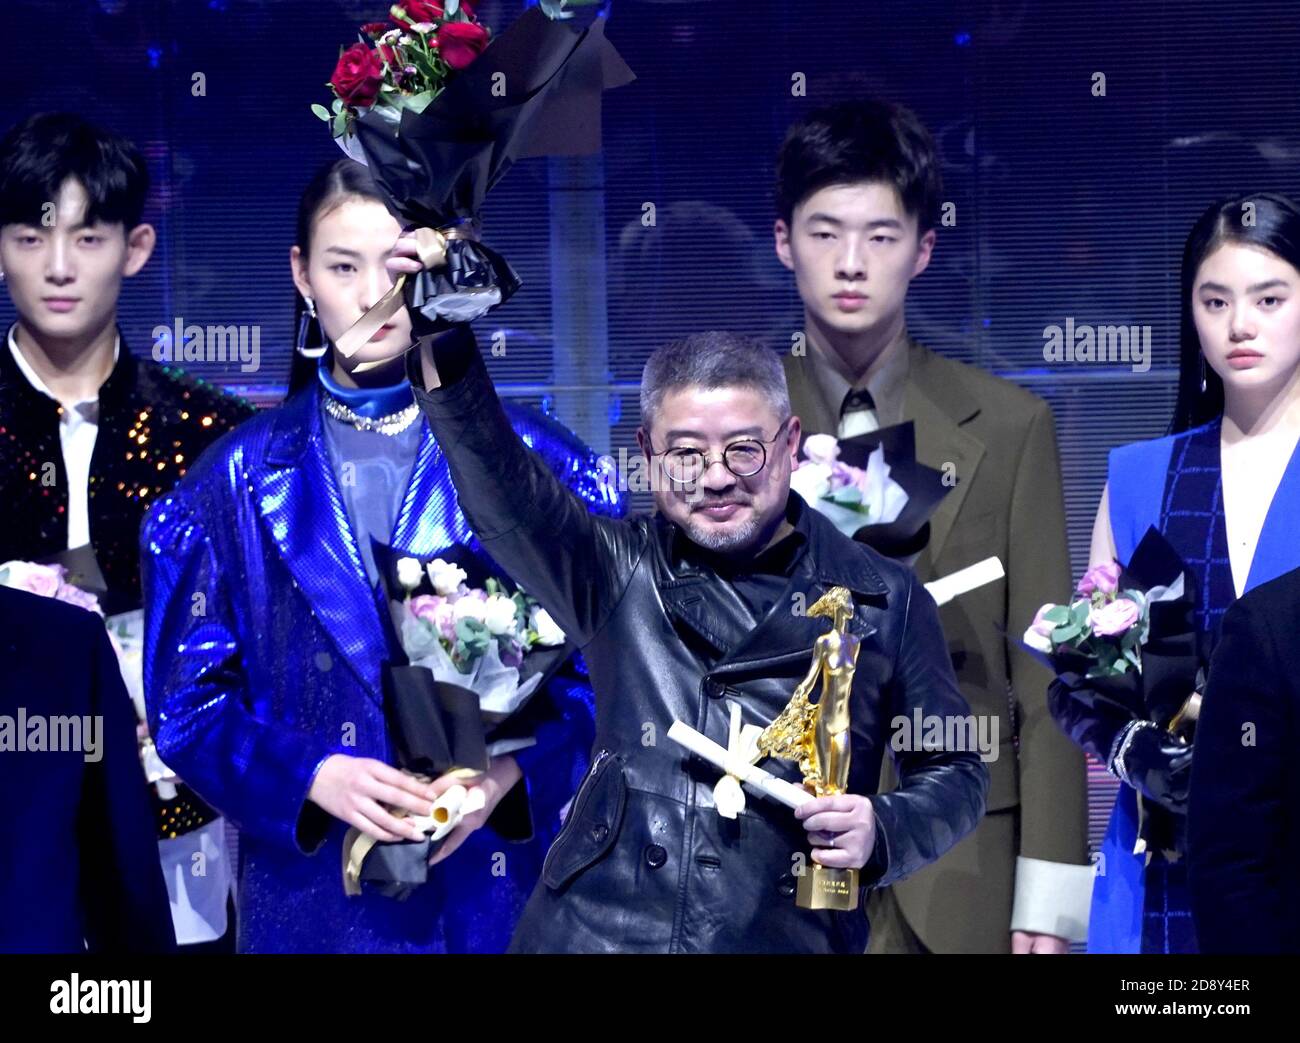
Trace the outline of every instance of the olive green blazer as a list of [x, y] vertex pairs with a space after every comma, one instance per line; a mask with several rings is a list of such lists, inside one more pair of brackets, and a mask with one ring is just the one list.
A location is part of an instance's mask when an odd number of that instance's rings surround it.
[[[941, 606], [940, 615], [959, 684], [975, 715], [998, 715], [999, 756], [988, 764], [991, 780], [986, 816], [981, 825], [940, 860], [892, 888], [906, 923], [928, 949], [937, 952], [1007, 952], [1017, 856], [1078, 865], [1087, 862], [1086, 771], [1082, 752], [1054, 724], [1045, 701], [1051, 673], [1022, 649], [1018, 640], [1043, 603], [1066, 601], [1072, 588], [1059, 460], [1052, 412], [1044, 399], [976, 367], [947, 359], [912, 341], [904, 390], [903, 420], [914, 420], [918, 461], [954, 476], [955, 484], [931, 518], [931, 538], [913, 567], [922, 582], [934, 580], [993, 555], [1002, 560], [1007, 576]], [[809, 433], [835, 433], [838, 425], [810, 380], [814, 356], [786, 354], [784, 364], [794, 413]], [[882, 788], [895, 786], [887, 759]]]

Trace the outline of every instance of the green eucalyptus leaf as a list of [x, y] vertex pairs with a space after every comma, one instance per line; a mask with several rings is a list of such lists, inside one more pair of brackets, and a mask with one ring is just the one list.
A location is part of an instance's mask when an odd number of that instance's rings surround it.
[[473, 670], [472, 654], [464, 642], [457, 641], [450, 654], [454, 665], [462, 673], [468, 674]]
[[464, 647], [467, 653], [475, 657], [481, 656], [485, 652], [491, 636], [485, 624], [472, 618], [465, 618], [457, 621], [455, 630], [458, 640], [458, 645]]
[[317, 117], [326, 122], [330, 122], [333, 118], [331, 112], [322, 105], [314, 102], [311, 106], [311, 110]]
[[432, 93], [427, 91], [416, 94], [403, 97], [403, 107], [408, 108], [417, 113], [423, 112], [432, 99]]
[[480, 632], [486, 633], [487, 629], [484, 623], [471, 617], [464, 617], [456, 622], [456, 632], [459, 637], [468, 640]]

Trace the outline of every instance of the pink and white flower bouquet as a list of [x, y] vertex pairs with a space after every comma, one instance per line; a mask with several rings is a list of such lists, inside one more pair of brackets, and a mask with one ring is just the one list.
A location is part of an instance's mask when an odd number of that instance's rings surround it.
[[890, 465], [885, 462], [884, 446], [878, 446], [869, 454], [865, 470], [841, 461], [839, 440], [828, 434], [812, 434], [805, 439], [801, 450], [803, 457], [791, 473], [790, 485], [805, 501], [829, 519], [843, 533], [851, 537], [866, 525], [888, 525], [898, 518], [908, 504], [908, 494], [890, 475]]

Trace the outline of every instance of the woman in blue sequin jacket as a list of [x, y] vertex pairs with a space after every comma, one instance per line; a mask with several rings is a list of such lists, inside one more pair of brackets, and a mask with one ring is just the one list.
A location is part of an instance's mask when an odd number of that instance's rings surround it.
[[[446, 845], [425, 884], [402, 902], [371, 893], [346, 897], [341, 876], [341, 841], [350, 826], [383, 840], [407, 837], [383, 804], [427, 810], [428, 789], [396, 771], [392, 738], [384, 719], [381, 668], [390, 651], [371, 539], [424, 559], [458, 544], [482, 553], [457, 502], [445, 459], [414, 403], [399, 352], [390, 364], [359, 374], [351, 370], [368, 358], [385, 358], [412, 335], [403, 310], [350, 361], [328, 345], [391, 286], [384, 262], [399, 232], [363, 166], [342, 159], [323, 170], [304, 193], [291, 260], [296, 284], [314, 321], [301, 324], [296, 374], [312, 354], [303, 386], [281, 406], [252, 418], [211, 445], [174, 491], [154, 505], [140, 530], [146, 618], [145, 683], [151, 730], [163, 760], [239, 828], [238, 949], [242, 952], [502, 952], [585, 765], [593, 729], [589, 686], [575, 668], [558, 673], [528, 704], [537, 743], [496, 759], [482, 783], [488, 804]], [[619, 516], [626, 508], [595, 455], [566, 429], [533, 409], [508, 406], [516, 431], [596, 512]], [[532, 837], [515, 841], [496, 829], [507, 805], [518, 810], [525, 795]]]

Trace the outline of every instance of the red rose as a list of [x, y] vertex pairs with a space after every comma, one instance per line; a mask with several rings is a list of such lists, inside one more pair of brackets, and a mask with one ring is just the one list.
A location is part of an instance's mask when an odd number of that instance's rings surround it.
[[[437, 20], [441, 20], [445, 15], [442, 4], [433, 2], [429, 0], [402, 0], [399, 4], [393, 5], [402, 7], [405, 13], [405, 17], [400, 18], [393, 14], [393, 21], [404, 27], [417, 23], [431, 22]], [[462, 8], [468, 6], [462, 2]], [[472, 15], [472, 11], [466, 11]]]
[[489, 34], [480, 24], [466, 22], [443, 23], [437, 31], [435, 41], [440, 55], [450, 68], [457, 70], [466, 68], [481, 53], [488, 43]]
[[372, 37], [377, 37], [388, 31], [389, 25], [383, 22], [371, 22], [363, 25], [359, 28], [362, 34]]
[[355, 43], [342, 53], [330, 81], [330, 85], [341, 100], [348, 106], [357, 107], [367, 106], [373, 103], [379, 92], [383, 67], [380, 57], [375, 51], [361, 43]]

